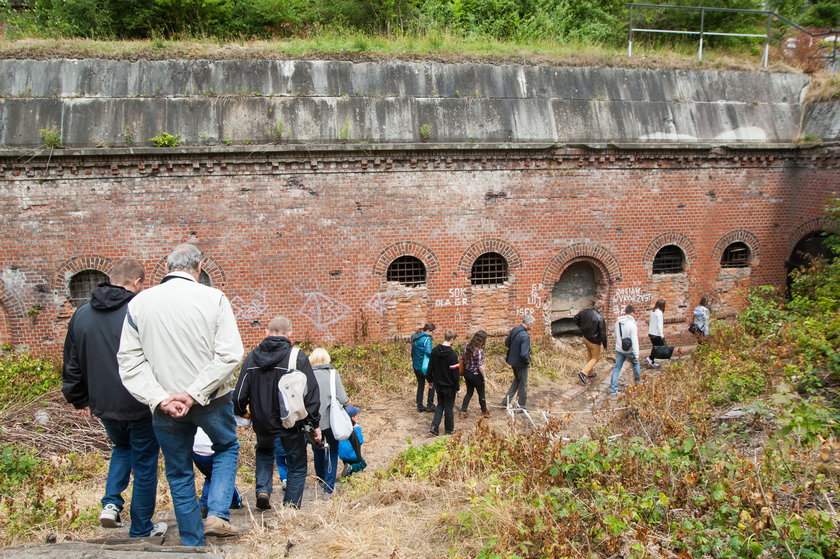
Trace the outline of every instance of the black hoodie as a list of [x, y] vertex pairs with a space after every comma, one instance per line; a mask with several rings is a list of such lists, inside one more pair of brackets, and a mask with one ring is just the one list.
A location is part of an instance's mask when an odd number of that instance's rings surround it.
[[118, 421], [136, 421], [150, 419], [151, 413], [148, 407], [135, 399], [124, 387], [120, 378], [117, 357], [122, 329], [128, 303], [135, 294], [123, 288], [106, 282], [93, 289], [90, 302], [77, 309], [70, 320], [64, 346], [63, 380], [62, 389], [65, 399], [77, 409], [89, 407], [94, 415], [103, 419]]
[[[284, 336], [268, 336], [245, 358], [234, 392], [234, 414], [241, 416], [246, 416], [250, 405], [250, 415], [256, 434], [266, 436], [277, 435], [290, 431], [283, 427], [279, 415], [279, 402], [278, 381], [287, 371], [288, 361], [293, 344]], [[320, 421], [320, 396], [317, 381], [305, 352], [299, 351], [295, 367], [307, 376], [307, 392], [304, 397], [304, 403], [309, 414], [306, 418], [297, 423], [296, 429], [305, 424], [318, 428]]]
[[434, 384], [436, 388], [446, 389], [450, 389], [457, 393], [460, 385], [459, 359], [457, 355], [451, 347], [443, 344], [440, 344], [432, 350], [429, 361], [428, 372], [428, 376], [430, 380]]

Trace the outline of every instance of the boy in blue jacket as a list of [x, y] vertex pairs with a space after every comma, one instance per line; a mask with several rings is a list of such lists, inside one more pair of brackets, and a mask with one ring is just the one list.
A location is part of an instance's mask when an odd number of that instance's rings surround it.
[[418, 384], [416, 396], [417, 412], [435, 412], [434, 397], [434, 390], [430, 382], [428, 387], [427, 405], [423, 407], [423, 396], [427, 377], [429, 358], [433, 349], [432, 332], [436, 329], [435, 325], [431, 323], [426, 323], [421, 330], [412, 335], [410, 339], [412, 346], [411, 350], [413, 370]]

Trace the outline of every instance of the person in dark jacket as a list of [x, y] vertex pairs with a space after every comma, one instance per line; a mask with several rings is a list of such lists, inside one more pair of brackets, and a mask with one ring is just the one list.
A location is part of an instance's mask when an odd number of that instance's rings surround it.
[[120, 517], [125, 501], [121, 493], [127, 488], [132, 472], [134, 481], [130, 511], [131, 522], [129, 537], [138, 537], [166, 534], [166, 523], [153, 524], [151, 520], [155, 510], [158, 473], [159, 446], [155, 437], [150, 408], [138, 401], [126, 390], [120, 379], [117, 353], [128, 302], [143, 289], [146, 274], [143, 265], [135, 259], [126, 258], [118, 261], [111, 267], [110, 282], [104, 282], [93, 290], [90, 301], [77, 309], [70, 320], [64, 346], [62, 391], [66, 400], [84, 417], [99, 417], [112, 444], [112, 450], [100, 516], [101, 526], [113, 528], [123, 526]]
[[530, 336], [528, 331], [535, 320], [532, 315], [524, 315], [521, 325], [513, 328], [506, 337], [505, 344], [508, 349], [506, 362], [512, 367], [514, 378], [501, 405], [507, 407], [518, 392], [518, 404], [520, 408], [526, 408], [528, 371], [530, 363]]
[[[306, 432], [310, 433], [316, 442], [321, 442], [320, 419], [320, 395], [317, 381], [307, 355], [299, 350], [295, 365], [290, 367], [289, 360], [293, 345], [289, 338], [292, 325], [288, 318], [278, 317], [271, 320], [266, 331], [267, 337], [245, 358], [234, 392], [234, 413], [245, 418], [249, 415], [257, 437], [255, 478], [258, 509], [269, 509], [274, 463], [275, 440], [278, 436], [286, 453], [286, 464], [288, 471], [287, 484], [282, 504], [297, 508], [301, 506], [307, 472]], [[307, 389], [303, 399], [308, 415], [289, 429], [283, 427], [277, 407], [279, 378], [294, 368], [304, 373], [307, 379]]]
[[435, 410], [434, 403], [434, 391], [430, 381], [428, 389], [427, 403], [424, 408], [423, 403], [424, 389], [426, 384], [427, 378], [426, 378], [430, 354], [433, 348], [432, 332], [436, 329], [435, 325], [431, 323], [426, 323], [421, 330], [412, 335], [410, 339], [411, 345], [412, 364], [417, 383], [416, 403], [418, 412], [432, 412]]
[[438, 436], [441, 418], [444, 417], [445, 434], [450, 434], [454, 432], [454, 407], [456, 395], [460, 389], [460, 379], [459, 360], [457, 355], [451, 346], [457, 335], [454, 330], [448, 329], [445, 333], [443, 342], [432, 350], [429, 360], [428, 375], [437, 393], [437, 404], [434, 417], [429, 430], [433, 435]]
[[600, 358], [602, 350], [607, 348], [607, 336], [605, 322], [603, 315], [604, 303], [601, 299], [594, 303], [594, 307], [581, 310], [575, 315], [574, 320], [582, 333], [587, 352], [587, 362], [581, 371], [577, 373], [580, 380], [583, 384], [587, 384], [589, 378], [593, 378], [597, 375], [592, 371]]

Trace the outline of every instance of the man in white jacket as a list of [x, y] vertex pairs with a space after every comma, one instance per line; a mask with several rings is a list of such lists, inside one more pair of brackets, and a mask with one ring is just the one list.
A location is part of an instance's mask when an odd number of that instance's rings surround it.
[[[238, 534], [229, 522], [229, 508], [234, 487], [239, 450], [229, 385], [244, 352], [235, 317], [228, 299], [221, 291], [198, 283], [201, 270], [202, 253], [193, 245], [185, 243], [176, 246], [167, 258], [168, 273], [160, 284], [137, 295], [129, 302], [118, 353], [120, 376], [124, 386], [139, 401], [149, 406], [153, 414], [153, 426], [165, 460], [167, 478], [183, 546], [203, 546], [206, 535], [229, 536]], [[201, 427], [212, 441], [214, 451], [213, 482], [208, 500], [208, 516], [204, 526], [196, 496], [192, 458], [192, 446], [197, 427]]]
[[612, 372], [610, 387], [610, 393], [614, 394], [619, 392], [618, 387], [618, 382], [619, 374], [624, 364], [625, 360], [629, 360], [632, 364], [635, 383], [640, 382], [639, 350], [639, 346], [637, 325], [634, 316], [635, 310], [632, 305], [627, 305], [625, 309], [625, 314], [619, 317], [616, 322], [614, 330], [615, 336], [615, 365]]

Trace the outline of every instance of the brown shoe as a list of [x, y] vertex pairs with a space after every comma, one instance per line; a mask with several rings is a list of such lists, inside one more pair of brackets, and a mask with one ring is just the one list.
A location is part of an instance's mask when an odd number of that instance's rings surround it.
[[485, 411], [481, 413], [481, 417], [486, 418], [490, 418], [491, 416], [490, 412], [489, 411]]
[[459, 418], [461, 419], [465, 419], [469, 417], [469, 414], [466, 412], [460, 412], [459, 414]]
[[221, 518], [213, 516], [208, 516], [205, 523], [204, 530], [204, 535], [207, 536], [228, 537], [237, 536], [239, 535], [238, 530], [230, 524], [230, 522]]
[[257, 495], [256, 508], [263, 510], [267, 510], [271, 508], [270, 501], [270, 494], [262, 492]]

